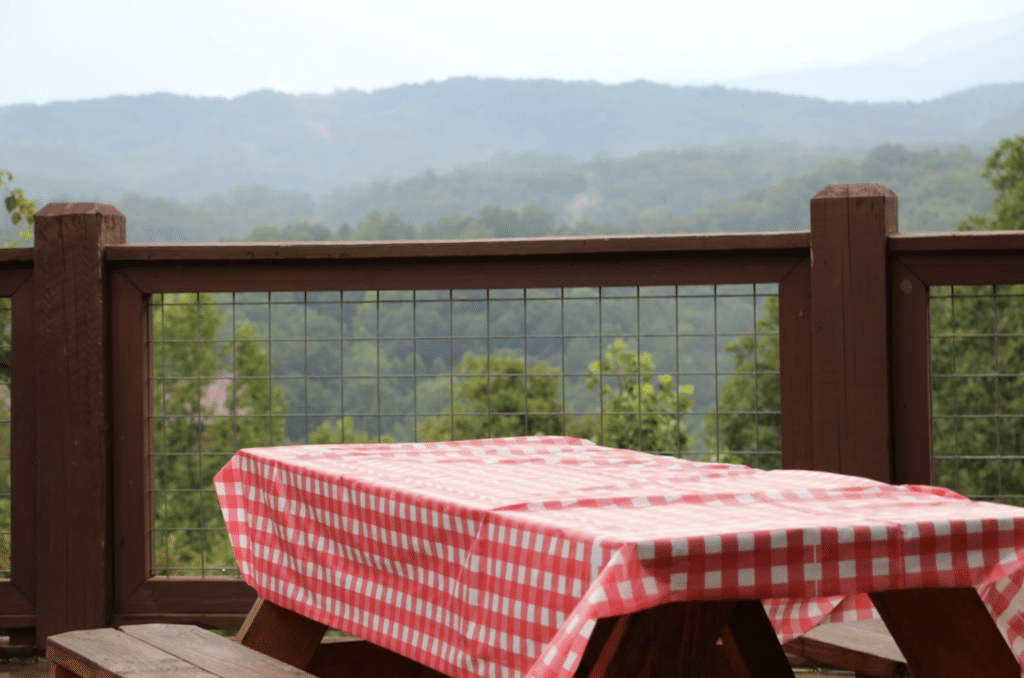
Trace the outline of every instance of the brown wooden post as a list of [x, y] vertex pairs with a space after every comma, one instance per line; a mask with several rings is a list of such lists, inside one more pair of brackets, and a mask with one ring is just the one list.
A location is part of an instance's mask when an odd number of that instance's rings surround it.
[[811, 280], [812, 314], [811, 362], [813, 373], [813, 468], [887, 481], [893, 480], [889, 363], [889, 298], [887, 252], [887, 237], [897, 231], [897, 196], [883, 184], [852, 184], [827, 186], [811, 200]]
[[126, 241], [126, 219], [113, 206], [89, 203], [60, 203], [47, 205], [36, 217], [35, 264], [35, 305], [36, 309], [35, 382], [38, 407], [36, 439], [37, 489], [37, 553], [36, 642], [41, 648], [48, 636], [64, 631], [106, 626], [111, 613], [110, 386], [110, 362], [107, 287], [104, 271], [104, 247]]
[[916, 274], [896, 259], [891, 267], [892, 363], [894, 482], [904, 484], [933, 484], [931, 342], [928, 288]]

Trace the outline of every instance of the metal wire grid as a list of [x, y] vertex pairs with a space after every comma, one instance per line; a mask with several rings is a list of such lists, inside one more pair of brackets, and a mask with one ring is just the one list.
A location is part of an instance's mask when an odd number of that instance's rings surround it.
[[0, 302], [0, 580], [10, 579], [11, 575], [11, 450], [10, 440], [11, 420], [11, 396], [10, 381], [11, 359], [11, 307], [9, 298], [2, 298]]
[[1024, 506], [1024, 285], [932, 287], [930, 293], [935, 482], [972, 498]]
[[[779, 467], [777, 284], [661, 287], [196, 294], [153, 297], [155, 575], [206, 576], [236, 573], [210, 479], [238, 447], [301, 443], [442, 439], [531, 433], [585, 435], [604, 444], [665, 452], [702, 460], [722, 460], [770, 468]], [[693, 386], [679, 398], [679, 386]]]

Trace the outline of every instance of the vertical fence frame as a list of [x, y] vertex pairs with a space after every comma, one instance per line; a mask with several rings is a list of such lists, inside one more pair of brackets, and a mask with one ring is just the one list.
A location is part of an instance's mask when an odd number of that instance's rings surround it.
[[[145, 300], [153, 293], [254, 291], [496, 288], [771, 283], [780, 282], [780, 306], [787, 295], [806, 297], [808, 233], [798, 233], [563, 239], [522, 241], [308, 245], [154, 246], [126, 245], [107, 248], [108, 261], [113, 265], [112, 278], [114, 337], [114, 382], [119, 394], [114, 409], [114, 475], [119, 493], [115, 499], [116, 569], [114, 623], [121, 624], [157, 621], [179, 621], [229, 629], [242, 622], [255, 596], [248, 586], [234, 578], [151, 577], [151, 525], [148, 404], [151, 390], [148, 378], [139, 379], [137, 369], [144, 366], [151, 375], [147, 343], [150, 319]], [[806, 334], [806, 312], [802, 316], [780, 321], [780, 335], [797, 338]], [[785, 383], [791, 398], [808, 387], [798, 377]], [[786, 308], [805, 307], [799, 300]]]
[[12, 635], [12, 644], [35, 640], [27, 637], [36, 624], [35, 608], [36, 592], [36, 554], [35, 535], [36, 513], [35, 438], [34, 347], [34, 281], [31, 249], [3, 250], [0, 259], [6, 266], [0, 270], [0, 296], [11, 297], [12, 331], [11, 418], [11, 551], [11, 580], [0, 583], [0, 626], [24, 630]]
[[932, 446], [932, 428], [931, 349], [928, 287], [934, 286], [1024, 284], [1024, 233], [1017, 231], [998, 232], [961, 232], [953, 234], [918, 235], [900, 235], [889, 239], [892, 266], [891, 295], [893, 307], [892, 343], [893, 347], [894, 447], [896, 482], [926, 484], [934, 482], [934, 462]]

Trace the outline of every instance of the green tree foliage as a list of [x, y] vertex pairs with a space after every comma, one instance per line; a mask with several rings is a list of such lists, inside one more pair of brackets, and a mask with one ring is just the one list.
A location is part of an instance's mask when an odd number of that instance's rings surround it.
[[[1024, 412], [1024, 344], [1018, 334], [1024, 333], [1023, 285], [932, 288], [931, 316], [933, 389], [933, 443], [936, 460], [934, 482], [974, 497], [1002, 497], [1002, 501], [1022, 502], [1011, 495], [1024, 495], [1024, 419], [1012, 415]], [[779, 388], [778, 304], [772, 301], [759, 321], [756, 357], [753, 335], [732, 342], [727, 349], [735, 357], [737, 374], [728, 380], [722, 390], [718, 417], [709, 414], [705, 419], [706, 435], [716, 437], [728, 461], [744, 461], [732, 453], [760, 449], [780, 449], [780, 419], [771, 413], [754, 416], [728, 413], [779, 410]], [[991, 213], [967, 217], [960, 228], [1012, 230], [1024, 228], [1024, 136], [1002, 141], [986, 162], [983, 174], [997, 192]], [[905, 164], [907, 151], [895, 147], [873, 150], [871, 162], [881, 166]], [[763, 456], [761, 465], [776, 458]], [[749, 372], [759, 373], [751, 380]]]
[[244, 324], [234, 330], [229, 341], [216, 341], [224, 318], [208, 294], [153, 295], [154, 374], [154, 419], [153, 424], [155, 485], [156, 565], [158, 572], [182, 574], [190, 568], [233, 567], [234, 562], [211, 479], [237, 449], [244, 447], [287, 443], [282, 415], [286, 409], [281, 390], [270, 381], [270, 361], [252, 325]]
[[624, 340], [617, 339], [608, 348], [602, 360], [594, 361], [588, 368], [587, 388], [598, 391], [601, 401], [601, 411], [599, 416], [586, 415], [568, 424], [569, 433], [611, 447], [661, 453], [672, 453], [690, 450], [693, 442], [682, 417], [692, 409], [694, 387], [690, 385], [675, 386], [673, 378], [669, 375], [656, 375], [653, 357], [647, 352], [636, 353], [629, 348]]
[[424, 419], [419, 425], [419, 438], [424, 441], [454, 440], [531, 435], [558, 435], [563, 433], [562, 401], [557, 371], [547, 363], [539, 362], [528, 369], [523, 358], [499, 355], [489, 357], [468, 355], [458, 365], [456, 371], [460, 376], [453, 385], [452, 400], [453, 405], [445, 414]]
[[972, 497], [996, 499], [1024, 505], [1024, 394], [1024, 285], [932, 288], [931, 315], [933, 391], [933, 447], [935, 458], [935, 482]]
[[997, 194], [990, 214], [972, 215], [965, 220], [961, 227], [965, 230], [1015, 230], [1024, 229], [1024, 136], [1017, 136], [1010, 139], [1004, 139], [987, 159], [982, 176], [988, 180]]
[[308, 444], [314, 445], [323, 444], [339, 444], [390, 443], [395, 441], [393, 436], [386, 434], [377, 438], [362, 430], [358, 429], [352, 417], [344, 417], [333, 421], [326, 420], [316, 429], [308, 434]]
[[[935, 482], [973, 497], [999, 497], [1001, 501], [1024, 504], [1024, 385], [1024, 285], [933, 288], [931, 305], [933, 393], [933, 447], [935, 455]], [[986, 161], [983, 174], [997, 193], [991, 213], [970, 216], [960, 227], [964, 230], [1024, 230], [1024, 135], [1002, 141]]]
[[786, 147], [740, 150], [691, 148], [677, 151], [661, 151], [620, 158], [605, 157], [583, 162], [561, 160], [555, 163], [525, 157], [522, 162], [493, 162], [400, 180], [340, 189], [321, 198], [265, 188], [250, 187], [190, 203], [127, 193], [116, 205], [127, 215], [130, 241], [185, 241], [232, 239], [320, 240], [329, 234], [338, 240], [474, 238], [642, 233], [692, 233], [796, 230], [808, 228], [807, 200], [825, 184], [851, 182], [884, 182], [900, 196], [901, 232], [951, 231], [970, 214], [989, 211], [994, 194], [980, 174], [985, 158], [970, 148], [912, 149], [898, 145], [882, 145], [865, 152], [809, 151]]
[[760, 455], [761, 451], [777, 452], [781, 450], [780, 386], [779, 368], [780, 362], [778, 329], [779, 319], [778, 298], [770, 297], [766, 302], [765, 310], [757, 322], [756, 339], [754, 334], [743, 336], [729, 343], [726, 350], [734, 358], [735, 372], [722, 387], [717, 410], [704, 415], [704, 435], [707, 449], [719, 450], [721, 461], [751, 465], [768, 470], [781, 467], [780, 455]]
[[[13, 180], [13, 174], [6, 170], [0, 170], [0, 194], [5, 193], [4, 200], [5, 208], [9, 214], [12, 224], [16, 226], [23, 225], [17, 230], [17, 234], [23, 242], [31, 242], [32, 228], [36, 211], [36, 201], [27, 198], [22, 189], [13, 188], [8, 185]], [[6, 243], [6, 247], [18, 246], [18, 241]]]
[[693, 386], [686, 385], [676, 388], [670, 375], [657, 375], [651, 354], [633, 352], [622, 339], [610, 345], [603, 359], [592, 363], [588, 369], [587, 388], [600, 394], [600, 413], [569, 417], [564, 414], [560, 379], [556, 369], [541, 360], [528, 369], [523, 358], [511, 356], [468, 356], [458, 365], [452, 400], [454, 406], [441, 415], [426, 418], [419, 426], [419, 438], [425, 441], [535, 435], [571, 435], [590, 439], [608, 446], [662, 453], [672, 453], [689, 450], [693, 442], [681, 418], [693, 407]]

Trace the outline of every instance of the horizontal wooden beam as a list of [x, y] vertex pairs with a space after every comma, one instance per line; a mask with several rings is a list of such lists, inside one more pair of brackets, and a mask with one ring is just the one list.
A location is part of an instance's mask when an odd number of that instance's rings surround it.
[[890, 252], [897, 253], [928, 252], [939, 252], [994, 251], [1009, 252], [1015, 250], [1024, 253], [1024, 231], [971, 231], [965, 232], [934, 234], [895, 234], [890, 236], [888, 247]]
[[[0, 296], [12, 296], [32, 274], [32, 268], [10, 268], [6, 267], [0, 270]], [[3, 251], [1, 247], [0, 251]]]
[[15, 265], [23, 264], [29, 266], [33, 264], [35, 253], [34, 247], [22, 247], [20, 248], [0, 248], [0, 263], [4, 264], [5, 268]]
[[107, 261], [164, 262], [206, 261], [333, 260], [428, 258], [507, 256], [569, 256], [603, 254], [650, 253], [674, 253], [805, 250], [809, 247], [810, 236], [808, 231], [793, 232], [716, 234], [596, 236], [551, 238], [520, 238], [449, 241], [428, 240], [416, 241], [255, 243], [151, 244], [127, 244], [108, 247], [106, 253]]
[[244, 618], [257, 598], [255, 591], [240, 579], [227, 577], [203, 579], [167, 577], [149, 579], [136, 589], [133, 593], [115, 612], [120, 619], [160, 616], [162, 620], [168, 615], [240, 615]]
[[935, 253], [900, 253], [894, 259], [914, 274], [926, 285], [988, 285], [1024, 283], [1024, 250], [1017, 252], [957, 252]]
[[534, 288], [659, 285], [749, 284], [777, 282], [802, 260], [797, 256], [738, 257], [734, 256], [699, 256], [672, 258], [652, 256], [609, 260], [541, 260], [510, 257], [500, 260], [393, 260], [385, 262], [323, 262], [318, 265], [287, 263], [275, 264], [222, 264], [134, 267], [119, 270], [144, 293], [327, 290], [377, 290]]

